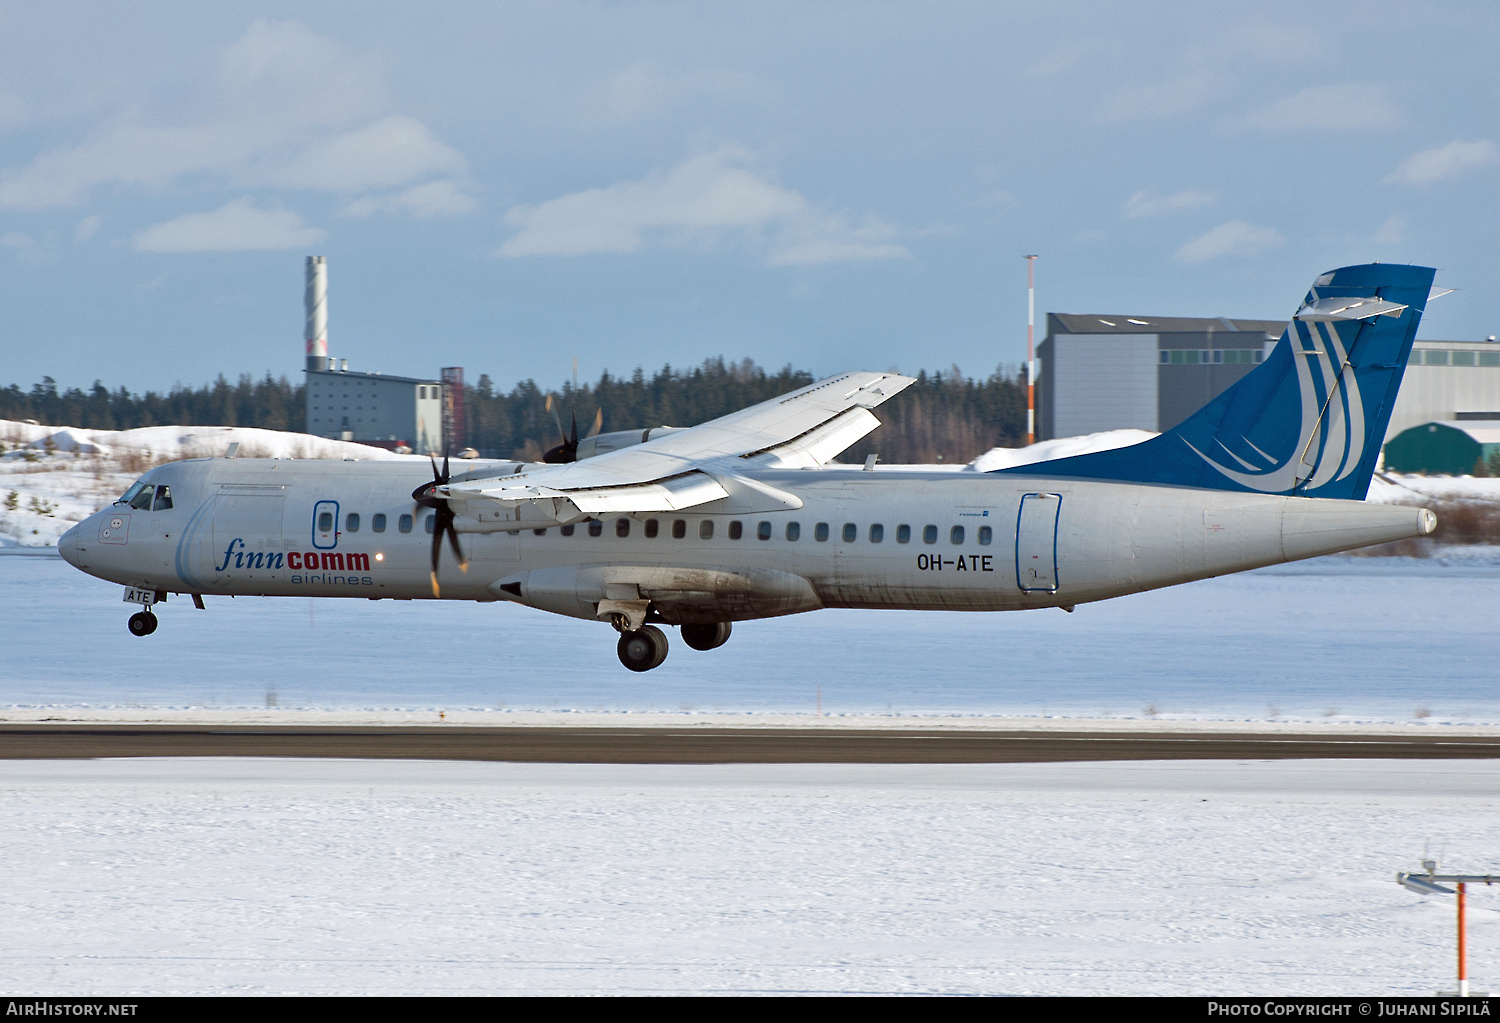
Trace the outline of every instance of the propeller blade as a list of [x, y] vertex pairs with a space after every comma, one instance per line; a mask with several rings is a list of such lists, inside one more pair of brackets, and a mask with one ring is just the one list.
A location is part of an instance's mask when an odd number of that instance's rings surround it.
[[434, 597], [441, 596], [438, 584], [438, 573], [443, 535], [443, 523], [440, 515], [434, 524], [433, 539], [431, 550], [431, 578]]
[[568, 442], [575, 451], [579, 441], [576, 411], [571, 414], [571, 433]]
[[592, 426], [586, 437], [593, 437], [599, 434], [602, 428], [602, 405], [596, 411]]
[[449, 542], [455, 557], [457, 560], [461, 571], [466, 574], [468, 566], [468, 561], [463, 552], [459, 543], [456, 530], [450, 521], [446, 526], [446, 530]]

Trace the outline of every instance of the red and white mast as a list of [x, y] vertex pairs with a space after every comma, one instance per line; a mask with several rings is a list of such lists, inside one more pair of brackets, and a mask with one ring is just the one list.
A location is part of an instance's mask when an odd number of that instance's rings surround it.
[[1027, 445], [1036, 443], [1035, 418], [1035, 389], [1036, 367], [1034, 343], [1035, 300], [1034, 283], [1034, 266], [1037, 255], [1028, 255], [1024, 257], [1028, 263], [1028, 314], [1027, 337]]

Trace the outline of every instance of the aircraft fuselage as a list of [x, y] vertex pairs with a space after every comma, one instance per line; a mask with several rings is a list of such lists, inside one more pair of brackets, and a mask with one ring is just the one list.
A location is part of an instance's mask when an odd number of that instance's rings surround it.
[[[731, 498], [676, 513], [631, 514], [561, 526], [460, 534], [469, 569], [462, 571], [445, 549], [439, 575], [442, 600], [508, 600], [587, 620], [605, 617], [612, 602], [649, 602], [652, 620], [675, 624], [740, 621], [832, 607], [991, 611], [1075, 605], [1197, 579], [1430, 533], [1436, 520], [1425, 509], [1202, 489], [961, 471], [876, 470], [837, 466], [805, 470], [748, 468]], [[161, 511], [111, 505], [70, 532], [60, 546], [66, 559], [91, 575], [145, 590], [201, 594], [431, 599], [429, 511], [405, 496], [430, 478], [426, 462], [219, 459], [178, 462], [151, 470], [142, 482], [169, 488], [173, 507]]]

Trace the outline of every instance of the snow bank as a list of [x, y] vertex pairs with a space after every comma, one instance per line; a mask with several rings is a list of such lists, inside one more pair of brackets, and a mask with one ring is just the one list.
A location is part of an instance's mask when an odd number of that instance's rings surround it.
[[[8, 868], [0, 877], [0, 986], [47, 993], [386, 995], [604, 994], [1429, 995], [1452, 982], [1452, 900], [1417, 896], [1394, 883], [1395, 870], [1415, 868], [1429, 837], [1452, 869], [1489, 872], [1500, 836], [1500, 763], [1489, 761], [1200, 762], [1015, 765], [779, 765], [667, 766], [209, 759], [0, 762], [0, 815]], [[1500, 896], [1472, 889], [1468, 919], [1475, 987], [1492, 991], [1499, 982]]]
[[118, 458], [131, 454], [157, 461], [223, 456], [230, 442], [239, 441], [241, 457], [388, 459], [419, 456], [400, 456], [380, 448], [303, 434], [252, 428], [208, 426], [162, 426], [116, 431], [47, 426], [0, 420], [0, 440], [9, 448], [23, 448], [41, 452], [50, 444], [52, 450], [69, 454], [102, 455]]
[[0, 548], [54, 546], [66, 529], [114, 500], [147, 468], [177, 459], [224, 456], [231, 442], [238, 442], [240, 457], [385, 460], [409, 458], [425, 461], [425, 456], [395, 454], [384, 449], [303, 434], [251, 428], [203, 426], [163, 426], [121, 431], [45, 426], [0, 419]]

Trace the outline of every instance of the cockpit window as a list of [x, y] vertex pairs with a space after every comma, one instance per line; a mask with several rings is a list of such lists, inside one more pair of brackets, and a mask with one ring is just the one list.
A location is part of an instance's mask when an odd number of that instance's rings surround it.
[[162, 485], [155, 488], [155, 498], [153, 510], [167, 510], [173, 507], [172, 500], [169, 487]]
[[134, 501], [144, 490], [147, 494], [147, 507], [149, 507], [150, 497], [153, 491], [152, 486], [138, 481], [132, 485], [115, 503], [128, 505], [135, 507]]
[[150, 511], [154, 494], [154, 487], [146, 484], [128, 500], [129, 507], [139, 510]]

